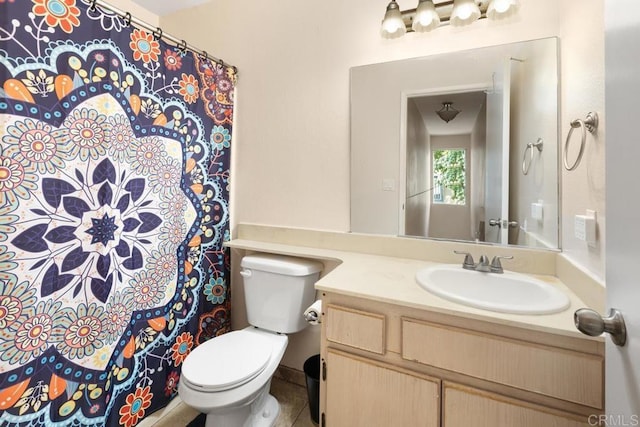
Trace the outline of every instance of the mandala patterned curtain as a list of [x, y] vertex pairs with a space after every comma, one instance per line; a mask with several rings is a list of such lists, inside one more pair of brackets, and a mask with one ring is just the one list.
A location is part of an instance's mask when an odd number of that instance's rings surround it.
[[229, 329], [228, 256], [221, 244], [228, 238], [228, 205], [229, 165], [235, 76], [232, 70], [156, 39], [153, 34], [131, 27], [117, 16], [75, 0], [0, 0], [0, 426], [24, 426], [135, 425], [145, 416], [165, 405], [176, 393], [183, 359], [196, 345]]

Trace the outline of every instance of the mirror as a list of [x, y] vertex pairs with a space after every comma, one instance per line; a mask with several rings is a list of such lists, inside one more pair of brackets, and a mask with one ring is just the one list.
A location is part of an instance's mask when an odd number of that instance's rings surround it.
[[559, 249], [558, 95], [559, 91], [558, 42], [556, 37], [399, 61], [354, 67], [351, 72], [351, 231], [355, 232], [472, 241], [553, 249]]

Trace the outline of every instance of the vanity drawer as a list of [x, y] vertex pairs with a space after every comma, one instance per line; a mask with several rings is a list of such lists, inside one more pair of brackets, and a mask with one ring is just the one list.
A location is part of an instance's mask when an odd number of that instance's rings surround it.
[[406, 318], [402, 318], [402, 355], [404, 359], [537, 393], [600, 409], [603, 409], [603, 380], [604, 362], [603, 357], [525, 342]]
[[385, 350], [385, 316], [378, 314], [366, 312], [329, 304], [326, 309], [323, 321], [325, 323], [326, 337], [328, 341], [344, 345], [378, 354], [384, 354]]

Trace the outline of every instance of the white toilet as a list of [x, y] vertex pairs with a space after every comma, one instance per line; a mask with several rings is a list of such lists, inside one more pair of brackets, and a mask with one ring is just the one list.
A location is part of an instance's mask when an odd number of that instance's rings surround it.
[[248, 321], [252, 326], [216, 337], [195, 348], [184, 361], [178, 389], [179, 395], [184, 403], [206, 414], [206, 427], [270, 427], [274, 425], [281, 407], [275, 398], [269, 394], [271, 379], [282, 358], [288, 343], [286, 334], [300, 331], [308, 325], [303, 316], [303, 312], [315, 299], [314, 285], [322, 268], [322, 263], [304, 259], [264, 254], [246, 255], [241, 262], [241, 274], [244, 280], [244, 289]]

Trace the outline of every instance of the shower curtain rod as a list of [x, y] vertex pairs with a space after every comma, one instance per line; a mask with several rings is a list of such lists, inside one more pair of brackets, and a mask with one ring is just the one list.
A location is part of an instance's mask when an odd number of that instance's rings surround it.
[[163, 38], [172, 42], [181, 50], [189, 50], [197, 54], [203, 58], [211, 60], [225, 67], [232, 69], [234, 74], [238, 75], [238, 71], [237, 67], [227, 63], [222, 60], [209, 55], [206, 51], [198, 49], [192, 45], [169, 34], [164, 33], [160, 27], [155, 28], [146, 22], [132, 16], [130, 12], [126, 12], [111, 5], [102, 0], [88, 0], [89, 8], [93, 11], [98, 6], [114, 13], [124, 19], [127, 25], [133, 24], [144, 29], [151, 31], [156, 39], [161, 39]]

